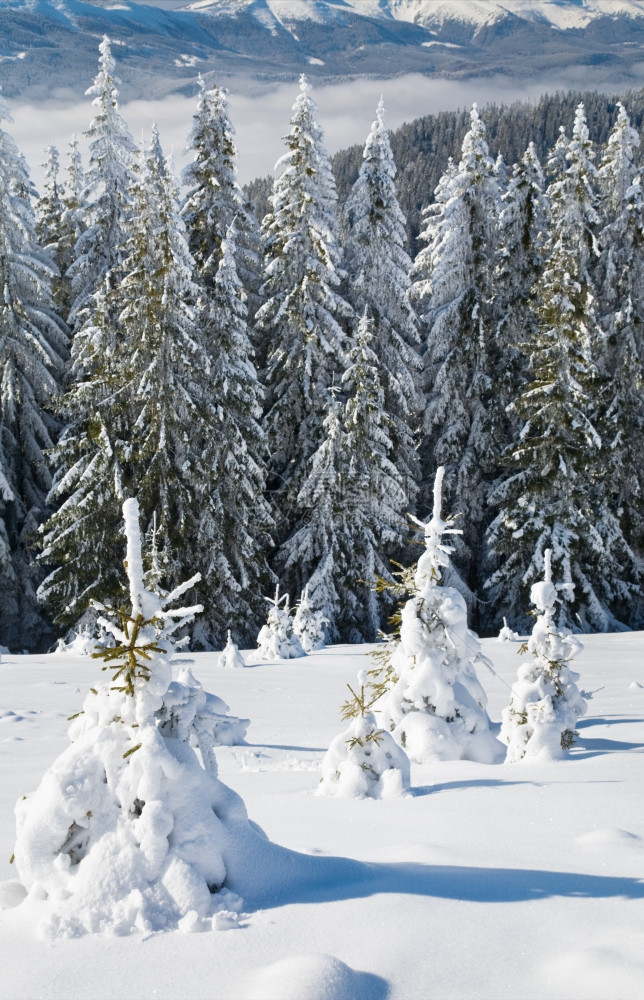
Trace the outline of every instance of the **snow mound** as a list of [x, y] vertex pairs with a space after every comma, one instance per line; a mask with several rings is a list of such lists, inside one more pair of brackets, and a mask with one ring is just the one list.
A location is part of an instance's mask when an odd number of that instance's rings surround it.
[[383, 1000], [387, 993], [386, 983], [379, 977], [356, 971], [335, 957], [327, 954], [303, 954], [289, 957], [276, 962], [264, 968], [254, 975], [249, 986], [250, 990], [247, 994], [247, 1000]]
[[619, 828], [603, 828], [591, 831], [576, 838], [575, 842], [584, 848], [603, 851], [607, 848], [612, 850], [620, 847], [633, 848], [642, 848], [642, 838], [635, 834]]

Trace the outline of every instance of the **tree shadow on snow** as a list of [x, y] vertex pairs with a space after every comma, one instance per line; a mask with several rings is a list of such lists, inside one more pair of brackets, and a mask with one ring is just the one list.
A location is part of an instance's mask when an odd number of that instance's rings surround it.
[[587, 759], [608, 753], [633, 751], [638, 752], [644, 751], [644, 744], [640, 743], [631, 743], [620, 741], [598, 738], [583, 738], [578, 748], [573, 748], [574, 752], [574, 760], [580, 760]]
[[394, 864], [363, 864], [364, 877], [352, 882], [336, 881], [333, 870], [334, 863], [345, 859], [314, 858], [320, 864], [319, 881], [290, 887], [284, 894], [261, 902], [263, 908], [299, 903], [333, 902], [367, 897], [379, 894], [401, 894], [482, 903], [511, 903], [546, 899], [554, 897], [592, 899], [611, 898], [644, 899], [644, 881], [631, 878], [536, 870], [423, 865], [414, 863]]
[[616, 714], [615, 716], [595, 717], [589, 717], [584, 719], [580, 719], [576, 724], [578, 729], [583, 729], [599, 725], [634, 724], [642, 724], [644, 720], [642, 717], [636, 718], [625, 718]]
[[405, 863], [365, 863], [343, 857], [324, 857], [300, 854], [270, 842], [257, 829], [247, 826], [233, 835], [228, 856], [230, 888], [242, 896], [249, 907], [268, 909], [289, 904], [339, 901], [368, 897], [380, 894], [404, 894], [469, 902], [508, 903], [546, 899], [554, 897], [593, 899], [609, 898], [644, 899], [644, 879], [530, 869], [467, 867]]
[[513, 785], [531, 785], [535, 787], [543, 787], [543, 783], [528, 780], [510, 781], [498, 779], [472, 779], [470, 780], [464, 780], [440, 783], [432, 785], [419, 786], [415, 786], [410, 789], [411, 794], [415, 797], [419, 797], [440, 792], [479, 787], [507, 787]]
[[325, 753], [327, 748], [308, 746], [300, 746], [269, 744], [256, 744], [246, 743], [243, 744], [244, 748], [258, 750], [278, 750], [307, 753]]

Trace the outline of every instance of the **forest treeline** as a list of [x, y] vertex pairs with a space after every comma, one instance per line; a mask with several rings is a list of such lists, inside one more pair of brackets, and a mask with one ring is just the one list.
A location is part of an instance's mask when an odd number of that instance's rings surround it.
[[[120, 112], [110, 42], [102, 40], [86, 167], [73, 140], [63, 167], [57, 148], [49, 147], [46, 180], [38, 196], [23, 157], [7, 133], [0, 130], [0, 366], [0, 642], [12, 648], [45, 648], [58, 634], [101, 630], [93, 599], [118, 607], [123, 600], [121, 508], [130, 496], [138, 501], [144, 531], [147, 586], [169, 596], [183, 580], [199, 573], [190, 602], [206, 608], [190, 632], [194, 648], [222, 648], [229, 628], [238, 643], [253, 643], [277, 584], [295, 603], [306, 588], [306, 604], [325, 619], [327, 639], [354, 642], [374, 639], [391, 612], [392, 565], [416, 559], [408, 513], [431, 511], [436, 468], [444, 466], [444, 508], [455, 515], [452, 582], [467, 598], [471, 622], [484, 631], [527, 626], [530, 585], [542, 577], [546, 550], [561, 598], [558, 624], [585, 631], [640, 626], [643, 539], [641, 432], [643, 425], [644, 220], [636, 127], [644, 92], [628, 95], [633, 107], [595, 95], [555, 95], [538, 105], [502, 107], [423, 119], [390, 135], [381, 101], [363, 149], [328, 158], [314, 101], [303, 78], [262, 224], [236, 181], [236, 148], [224, 91], [201, 87], [188, 143], [193, 155], [178, 185], [154, 128], [150, 143], [137, 147]], [[509, 154], [490, 156], [490, 142], [506, 143]], [[414, 259], [408, 250], [415, 228], [421, 230]]]

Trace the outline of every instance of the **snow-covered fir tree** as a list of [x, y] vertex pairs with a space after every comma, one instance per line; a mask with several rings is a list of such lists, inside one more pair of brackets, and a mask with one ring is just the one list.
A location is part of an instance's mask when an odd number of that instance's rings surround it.
[[464, 598], [455, 588], [441, 585], [441, 575], [449, 564], [452, 547], [444, 541], [444, 535], [460, 533], [442, 515], [442, 484], [445, 470], [440, 466], [435, 475], [433, 515], [426, 523], [413, 519], [424, 534], [425, 549], [418, 562], [411, 581], [412, 594], [402, 607], [399, 637], [390, 658], [390, 674], [393, 681], [373, 708], [380, 726], [393, 732], [395, 739], [406, 751], [412, 761], [468, 759], [488, 763], [497, 762], [502, 748], [491, 731], [486, 708], [486, 696], [476, 674], [476, 663], [485, 664], [477, 636], [467, 627], [467, 610]]
[[205, 536], [210, 552], [211, 571], [207, 574], [211, 617], [204, 620], [215, 626], [212, 634], [203, 637], [206, 645], [222, 643], [228, 626], [247, 643], [253, 640], [263, 612], [262, 592], [275, 579], [267, 564], [267, 555], [272, 545], [273, 517], [264, 495], [267, 454], [265, 435], [260, 425], [263, 393], [253, 364], [244, 293], [235, 264], [235, 225], [231, 226], [220, 247], [221, 255], [212, 288], [201, 295], [196, 321], [211, 363], [206, 390], [213, 411], [208, 420], [212, 440], [205, 440], [203, 460], [209, 463], [212, 494], [209, 499], [211, 524]]
[[[500, 215], [496, 272], [494, 277], [495, 293], [494, 309], [496, 320], [496, 335], [502, 364], [495, 379], [495, 391], [501, 393], [504, 409], [510, 404], [526, 382], [526, 359], [520, 348], [533, 333], [536, 322], [533, 288], [543, 266], [545, 244], [549, 223], [549, 201], [545, 191], [545, 178], [534, 144], [531, 143], [519, 163], [514, 165], [513, 172], [502, 198]], [[515, 438], [519, 428], [513, 423], [505, 432], [507, 438]]]
[[425, 487], [427, 491], [432, 470], [441, 465], [446, 467], [446, 485], [450, 506], [464, 515], [464, 537], [457, 549], [457, 565], [468, 587], [476, 588], [481, 534], [487, 515], [487, 480], [494, 472], [502, 440], [503, 423], [501, 400], [496, 397], [495, 381], [499, 368], [494, 326], [492, 278], [496, 248], [499, 192], [485, 137], [485, 127], [474, 105], [459, 164], [450, 163], [436, 191], [436, 203], [428, 210], [423, 240], [428, 244], [419, 254], [413, 267], [413, 297], [422, 326], [427, 401], [423, 420], [421, 454]]
[[314, 607], [310, 598], [307, 585], [302, 592], [299, 602], [296, 606], [293, 621], [293, 632], [298, 638], [305, 652], [309, 653], [324, 648], [326, 641], [326, 625], [328, 621], [320, 610]]
[[[46, 512], [46, 497], [52, 481], [46, 451], [52, 447], [58, 427], [51, 413], [52, 398], [59, 390], [67, 347], [66, 327], [53, 308], [52, 283], [57, 271], [49, 255], [39, 247], [31, 198], [35, 196], [25, 161], [12, 138], [0, 127], [0, 318], [0, 594], [0, 643], [16, 648], [38, 648], [50, 633], [37, 605], [36, 590], [40, 574], [32, 554], [33, 535]], [[11, 119], [5, 105], [0, 102], [0, 122]]]
[[[576, 604], [560, 606], [561, 625], [605, 630], [616, 626], [638, 591], [638, 567], [621, 529], [601, 461], [601, 439], [594, 422], [598, 410], [599, 382], [595, 356], [602, 336], [597, 322], [592, 276], [596, 219], [592, 156], [582, 106], [577, 111], [574, 133], [565, 150], [566, 169], [549, 187], [553, 219], [545, 249], [546, 262], [535, 286], [537, 325], [525, 343], [531, 379], [512, 406], [522, 426], [519, 439], [505, 453], [506, 472], [489, 500], [498, 512], [490, 527], [487, 543], [501, 564], [487, 582], [496, 612], [520, 621], [524, 616], [530, 584], [541, 576], [545, 549], [551, 549], [557, 575], [564, 583], [576, 584]], [[562, 160], [563, 132], [555, 151], [557, 163]]]
[[[62, 624], [73, 624], [82, 616], [97, 590], [116, 601], [121, 590], [117, 516], [123, 496], [137, 494], [147, 534], [155, 533], [155, 576], [163, 589], [173, 590], [188, 564], [202, 571], [204, 592], [218, 593], [219, 512], [215, 496], [219, 471], [215, 462], [219, 399], [212, 397], [209, 383], [210, 363], [190, 302], [196, 301], [198, 292], [192, 281], [193, 263], [183, 234], [174, 182], [165, 163], [155, 129], [150, 147], [143, 152], [136, 185], [127, 193], [135, 208], [123, 257], [123, 277], [118, 288], [109, 293], [106, 312], [117, 317], [120, 348], [106, 359], [103, 384], [94, 397], [91, 383], [71, 386], [67, 405], [77, 407], [78, 419], [67, 427], [56, 450], [67, 459], [68, 468], [57, 480], [52, 493], [64, 502], [47, 523], [43, 559], [54, 567], [41, 590]], [[215, 605], [205, 616], [197, 638], [202, 645], [214, 645], [226, 636], [220, 608]], [[71, 566], [67, 555], [72, 549], [80, 554]]]
[[67, 169], [67, 183], [60, 178], [59, 152], [55, 146], [48, 147], [43, 191], [36, 204], [36, 233], [41, 246], [49, 253], [58, 271], [52, 279], [52, 292], [57, 311], [63, 319], [67, 320], [71, 304], [71, 281], [67, 272], [74, 258], [75, 246], [82, 230], [79, 195], [81, 175], [78, 171], [80, 164], [80, 156], [75, 140], [70, 149], [70, 162]]
[[128, 222], [131, 214], [130, 194], [134, 181], [134, 166], [136, 147], [125, 122], [118, 110], [118, 80], [114, 74], [115, 66], [109, 38], [105, 36], [100, 44], [99, 70], [87, 94], [94, 97], [93, 103], [96, 113], [86, 133], [89, 144], [90, 159], [84, 187], [80, 194], [85, 214], [85, 227], [75, 246], [74, 259], [68, 272], [72, 288], [72, 302], [69, 319], [74, 335], [72, 374], [77, 382], [98, 373], [95, 384], [101, 382], [101, 372], [107, 356], [115, 351], [118, 340], [115, 315], [104, 316], [113, 299], [105, 293], [116, 287], [123, 273], [122, 268]]
[[329, 636], [347, 641], [374, 641], [380, 625], [380, 609], [372, 584], [378, 576], [390, 577], [388, 553], [400, 546], [407, 497], [400, 482], [390, 435], [391, 421], [384, 408], [384, 391], [380, 381], [378, 359], [372, 347], [372, 323], [365, 312], [342, 381], [346, 402], [335, 399], [330, 400], [324, 425], [325, 438], [309, 462], [308, 475], [297, 498], [297, 522], [295, 530], [278, 551], [278, 560], [286, 578], [307, 585], [310, 598], [328, 619]]
[[[304, 77], [293, 109], [290, 132], [286, 138], [287, 152], [278, 162], [271, 211], [263, 223], [266, 277], [263, 289], [267, 300], [257, 314], [258, 336], [267, 344], [267, 410], [265, 421], [271, 456], [269, 484], [279, 518], [277, 530], [280, 540], [291, 535], [296, 521], [295, 509], [298, 495], [308, 475], [308, 461], [323, 441], [323, 423], [328, 407], [330, 387], [339, 383], [344, 367], [346, 336], [341, 323], [352, 311], [340, 294], [340, 251], [335, 233], [336, 192], [315, 105], [309, 94]], [[294, 585], [299, 593], [305, 579]]]
[[319, 788], [320, 795], [348, 798], [393, 798], [401, 796], [410, 786], [410, 762], [405, 752], [395, 741], [391, 733], [380, 728], [371, 709], [367, 681], [367, 672], [363, 670], [358, 675], [358, 693], [348, 684], [351, 696], [343, 706], [342, 719], [349, 722], [348, 728], [334, 738], [321, 763], [322, 778]]
[[525, 757], [560, 758], [573, 744], [577, 719], [585, 714], [586, 702], [576, 685], [579, 675], [570, 669], [569, 664], [582, 648], [581, 643], [572, 635], [558, 630], [554, 620], [557, 616], [556, 605], [572, 598], [572, 584], [555, 584], [552, 579], [551, 552], [548, 548], [544, 554], [544, 579], [533, 584], [531, 590], [531, 602], [535, 608], [536, 620], [524, 651], [532, 655], [533, 660], [519, 668], [517, 680], [513, 686], [510, 706], [504, 710], [500, 739], [508, 745], [507, 762], [515, 762]]
[[597, 284], [601, 325], [605, 336], [599, 364], [606, 383], [600, 401], [599, 427], [603, 441], [602, 462], [606, 470], [606, 480], [625, 535], [641, 555], [644, 550], [644, 523], [642, 511], [644, 492], [644, 464], [641, 459], [640, 441], [644, 426], [644, 204], [636, 156], [639, 139], [637, 131], [632, 128], [624, 106], [618, 103], [618, 115], [606, 145], [599, 170], [601, 230]]
[[230, 120], [225, 92], [216, 86], [209, 89], [200, 77], [200, 92], [192, 129], [188, 141], [188, 151], [193, 151], [193, 161], [183, 171], [182, 180], [188, 191], [182, 206], [182, 214], [186, 227], [189, 247], [196, 264], [196, 280], [210, 290], [223, 253], [222, 243], [234, 222], [236, 231], [235, 260], [238, 274], [247, 294], [247, 305], [251, 322], [261, 302], [261, 242], [258, 223], [246, 201], [237, 179], [235, 132]]
[[381, 100], [364, 149], [362, 166], [344, 209], [346, 236], [347, 297], [360, 317], [367, 308], [372, 319], [372, 347], [379, 365], [384, 394], [384, 408], [390, 422], [389, 431], [393, 447], [392, 460], [397, 468], [400, 484], [407, 496], [407, 509], [414, 509], [418, 475], [415, 431], [421, 404], [418, 391], [420, 360], [417, 351], [419, 340], [415, 315], [410, 302], [410, 260], [405, 249], [405, 220], [397, 199], [395, 183], [396, 172]]
[[259, 659], [266, 661], [296, 658], [303, 656], [305, 652], [298, 637], [293, 631], [293, 619], [289, 606], [289, 598], [288, 594], [279, 595], [279, 585], [275, 592], [274, 598], [265, 598], [269, 605], [269, 609], [266, 621], [260, 630], [257, 638]]
[[[214, 747], [221, 743], [220, 728], [226, 724], [221, 700], [205, 692], [186, 666], [175, 662], [175, 633], [188, 623], [201, 606], [172, 608], [172, 604], [199, 580], [196, 575], [163, 598], [145, 589], [137, 504], [132, 498], [123, 505], [127, 543], [126, 562], [131, 610], [115, 611], [98, 603], [103, 625], [113, 636], [113, 645], [95, 654], [112, 674], [111, 681], [92, 688], [69, 730], [71, 744], [46, 771], [38, 788], [18, 802], [15, 864], [26, 890], [38, 883], [46, 903], [41, 909], [42, 931], [53, 938], [111, 931], [120, 935], [180, 927], [184, 931], [217, 928], [217, 912], [236, 910], [242, 901], [228, 890], [230, 863], [238, 863], [238, 848], [252, 835], [241, 799], [218, 781]], [[225, 919], [235, 921], [235, 912], [228, 912]]]

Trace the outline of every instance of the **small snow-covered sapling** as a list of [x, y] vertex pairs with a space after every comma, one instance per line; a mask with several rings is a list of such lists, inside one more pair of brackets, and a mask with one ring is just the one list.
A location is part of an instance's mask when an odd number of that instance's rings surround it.
[[261, 629], [257, 638], [259, 659], [266, 661], [295, 658], [306, 655], [298, 637], [293, 633], [293, 621], [289, 608], [289, 594], [279, 595], [279, 585], [276, 589], [274, 598], [264, 598], [270, 606], [266, 623]]
[[320, 794], [349, 798], [389, 798], [401, 795], [409, 788], [409, 761], [404, 751], [396, 743], [390, 733], [379, 728], [371, 709], [374, 700], [366, 694], [367, 672], [363, 670], [358, 674], [358, 691], [347, 685], [351, 696], [342, 707], [342, 720], [352, 722], [347, 729], [333, 740], [323, 760]]
[[329, 623], [329, 619], [325, 617], [322, 611], [313, 607], [309, 597], [309, 588], [307, 584], [296, 607], [293, 622], [293, 632], [299, 639], [303, 649], [307, 653], [324, 648], [326, 641], [326, 632], [325, 625]]
[[412, 595], [402, 606], [399, 637], [389, 661], [392, 682], [374, 708], [382, 728], [388, 728], [413, 761], [467, 759], [487, 763], [494, 763], [502, 753], [502, 748], [492, 732], [486, 709], [486, 695], [476, 675], [476, 664], [487, 664], [477, 636], [467, 627], [467, 608], [463, 596], [454, 588], [441, 586], [441, 571], [449, 566], [451, 547], [443, 541], [443, 535], [460, 533], [451, 519], [443, 520], [441, 513], [444, 469], [440, 466], [435, 477], [433, 515], [426, 523], [412, 518], [423, 532], [425, 549], [415, 568], [404, 580]]
[[236, 905], [226, 886], [225, 846], [249, 830], [242, 801], [218, 780], [214, 746], [243, 735], [247, 721], [227, 718], [225, 703], [204, 691], [183, 662], [174, 681], [171, 659], [178, 644], [173, 635], [191, 620], [200, 607], [168, 607], [198, 580], [198, 575], [162, 598], [144, 587], [137, 500], [130, 499], [123, 505], [131, 608], [114, 610], [97, 604], [103, 614], [99, 621], [112, 636], [116, 645], [94, 653], [112, 674], [111, 683], [92, 688], [69, 730], [71, 743], [46, 772], [36, 791], [18, 801], [15, 861], [23, 886], [41, 900], [45, 934], [54, 937], [105, 931], [121, 934], [175, 928], [200, 929], [215, 926], [216, 912]]
[[504, 711], [500, 737], [508, 746], [507, 761], [512, 762], [531, 757], [558, 759], [573, 745], [576, 734], [575, 726], [579, 717], [586, 713], [586, 701], [576, 685], [579, 675], [570, 669], [569, 663], [583, 648], [581, 642], [574, 635], [557, 630], [555, 623], [557, 605], [570, 596], [574, 585], [570, 583], [556, 584], [552, 581], [551, 550], [547, 549], [544, 554], [544, 579], [531, 587], [531, 600], [535, 608], [536, 620], [530, 638], [520, 649], [520, 653], [529, 652], [532, 657], [530, 662], [519, 667], [517, 681], [513, 684], [510, 704]]
[[497, 639], [500, 641], [514, 641], [520, 638], [519, 634], [511, 629], [509, 625], [506, 617], [503, 617], [503, 626], [500, 630]]
[[241, 655], [238, 646], [232, 640], [231, 630], [227, 631], [227, 643], [217, 661], [217, 665], [220, 667], [242, 668], [246, 666], [244, 659]]

